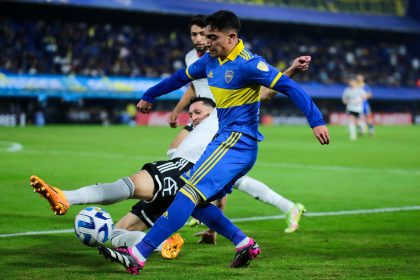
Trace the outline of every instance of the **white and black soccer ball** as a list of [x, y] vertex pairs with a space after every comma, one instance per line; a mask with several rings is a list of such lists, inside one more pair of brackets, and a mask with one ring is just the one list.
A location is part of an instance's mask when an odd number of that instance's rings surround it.
[[89, 207], [84, 209], [79, 212], [75, 219], [74, 227], [75, 233], [78, 239], [84, 244], [88, 246], [94, 246], [103, 245], [109, 238], [112, 232], [114, 225], [111, 216], [108, 212], [103, 209], [99, 207]]

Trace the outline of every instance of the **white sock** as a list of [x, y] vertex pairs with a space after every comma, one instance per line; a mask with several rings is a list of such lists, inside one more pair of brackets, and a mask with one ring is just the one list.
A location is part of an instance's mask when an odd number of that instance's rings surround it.
[[249, 244], [250, 239], [251, 238], [247, 237], [244, 239], [234, 247], [238, 248], [237, 249], [244, 246]]
[[171, 159], [172, 157], [175, 153], [177, 149], [175, 148], [167, 150], [167, 157]]
[[143, 256], [137, 248], [135, 245], [133, 248], [132, 246], [132, 252], [137, 259], [141, 262], [146, 262], [147, 259]]
[[133, 196], [134, 190], [134, 184], [129, 177], [125, 177], [112, 183], [100, 183], [80, 188], [76, 190], [70, 191], [63, 191], [64, 194], [68, 201], [70, 205], [79, 204], [92, 204], [96, 203], [101, 204], [110, 204], [114, 203], [128, 199]]
[[352, 140], [356, 140], [357, 138], [357, 129], [355, 124], [354, 123], [350, 123], [349, 125], [350, 139]]
[[359, 124], [361, 128], [361, 132], [362, 134], [366, 134], [367, 130], [368, 130], [367, 123], [363, 120], [361, 120]]
[[[134, 247], [137, 243], [141, 242], [146, 234], [145, 232], [141, 231], [132, 231], [124, 229], [114, 229], [110, 237], [110, 240], [113, 247], [122, 247], [120, 246]], [[162, 246], [164, 242], [158, 246], [158, 247], [154, 250], [158, 252], [162, 251]]]
[[110, 240], [113, 247], [120, 247], [122, 246], [133, 247], [143, 239], [146, 234], [145, 232], [139, 231], [131, 231], [124, 229], [114, 229], [110, 237]]
[[280, 209], [285, 213], [289, 212], [292, 207], [296, 204], [291, 201], [283, 197], [268, 187], [268, 186], [261, 182], [248, 176], [243, 176], [235, 182], [234, 187], [250, 195], [255, 198], [272, 205]]

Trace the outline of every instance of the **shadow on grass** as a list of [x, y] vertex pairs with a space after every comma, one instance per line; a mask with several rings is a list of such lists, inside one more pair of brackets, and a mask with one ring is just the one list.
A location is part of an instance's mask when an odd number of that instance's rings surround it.
[[97, 271], [98, 265], [102, 269], [106, 268], [107, 262], [104, 261], [103, 257], [99, 255], [95, 247], [88, 247], [83, 245], [75, 238], [70, 238], [64, 235], [42, 235], [30, 237], [15, 243], [15, 239], [11, 239], [12, 242], [8, 242], [7, 238], [1, 242], [0, 255], [7, 256], [3, 261], [7, 266], [12, 267], [19, 268], [23, 267], [28, 268], [67, 268], [70, 266], [83, 266], [83, 271]]

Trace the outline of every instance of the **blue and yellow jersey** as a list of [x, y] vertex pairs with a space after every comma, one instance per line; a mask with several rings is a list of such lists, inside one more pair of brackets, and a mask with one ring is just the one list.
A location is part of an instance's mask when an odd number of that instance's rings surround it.
[[153, 103], [157, 97], [168, 93], [196, 79], [207, 78], [210, 89], [215, 98], [219, 121], [219, 132], [241, 132], [260, 141], [264, 138], [258, 131], [260, 96], [261, 86], [271, 88], [288, 96], [305, 115], [311, 128], [325, 124], [322, 114], [309, 96], [300, 86], [266, 62], [262, 57], [253, 54], [244, 48], [243, 43], [240, 39], [238, 44], [224, 60], [206, 54], [186, 69], [180, 69], [174, 74], [148, 89], [142, 96], [142, 100]]
[[[366, 84], [363, 85], [363, 89], [368, 95], [369, 93], [369, 98], [372, 98], [372, 91], [370, 87], [371, 86], [369, 86]], [[364, 106], [369, 106], [369, 101], [370, 100], [366, 99], [364, 101]]]
[[253, 54], [244, 48], [243, 42], [240, 39], [239, 42], [226, 59], [214, 58], [207, 53], [200, 59], [186, 69], [186, 73], [190, 79], [207, 78], [210, 89], [215, 98], [217, 111], [219, 120], [219, 132], [234, 131], [246, 134], [258, 140], [263, 140], [262, 136], [258, 131], [260, 99], [260, 93], [261, 85], [272, 88], [282, 75], [277, 69], [267, 64], [263, 58]]

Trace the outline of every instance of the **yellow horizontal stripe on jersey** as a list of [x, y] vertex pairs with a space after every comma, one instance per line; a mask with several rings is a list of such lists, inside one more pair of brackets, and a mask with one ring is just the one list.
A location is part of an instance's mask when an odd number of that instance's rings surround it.
[[241, 105], [254, 103], [260, 100], [260, 93], [261, 85], [255, 85], [244, 88], [236, 89], [226, 89], [210, 86], [210, 89], [214, 96], [216, 101], [217, 108], [227, 108], [237, 106], [241, 106]]
[[281, 77], [283, 73], [281, 72], [279, 72], [273, 80], [270, 85], [271, 90], [277, 82]]

